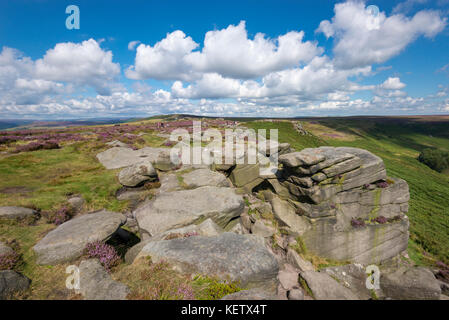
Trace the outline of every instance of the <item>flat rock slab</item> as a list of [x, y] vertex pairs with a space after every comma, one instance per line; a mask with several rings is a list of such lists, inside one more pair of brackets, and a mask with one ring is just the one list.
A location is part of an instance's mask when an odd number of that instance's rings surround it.
[[36, 212], [35, 210], [28, 208], [19, 207], [11, 206], [8, 206], [4, 207], [0, 207], [0, 218], [14, 219], [19, 218], [21, 219], [32, 216], [37, 213]]
[[185, 227], [173, 229], [167, 231], [163, 233], [151, 238], [152, 241], [163, 240], [178, 238], [190, 235], [198, 235], [208, 237], [213, 236], [217, 236], [225, 231], [209, 218], [203, 222], [197, 225], [193, 224]]
[[441, 288], [437, 280], [431, 271], [422, 267], [413, 267], [409, 269], [400, 269], [393, 273], [389, 274], [381, 274], [380, 283], [381, 288], [386, 296], [392, 299], [405, 300], [440, 300]]
[[335, 280], [328, 274], [324, 272], [306, 271], [300, 273], [301, 278], [305, 281], [312, 292], [315, 299], [318, 300], [358, 300], [358, 297], [352, 293], [349, 289], [343, 286]]
[[151, 256], [153, 261], [158, 261], [163, 260], [169, 262], [177, 270], [184, 273], [197, 273], [213, 277], [217, 277], [224, 280], [239, 281], [242, 286], [262, 284], [272, 281], [276, 278], [278, 271], [278, 264], [275, 258], [265, 247], [263, 238], [252, 235], [241, 235], [233, 233], [224, 233], [215, 237], [192, 236], [188, 238], [151, 242], [144, 246], [137, 258], [147, 256]]
[[189, 188], [196, 188], [204, 186], [230, 187], [230, 184], [225, 175], [221, 173], [213, 171], [209, 169], [198, 169], [182, 175], [183, 181], [185, 185]]
[[126, 217], [120, 213], [105, 211], [101, 211], [95, 213], [87, 214], [77, 217], [62, 224], [50, 232], [32, 248], [37, 255], [37, 263], [43, 265], [51, 265], [71, 261], [78, 258], [82, 255], [84, 249], [88, 243], [96, 241], [102, 241], [106, 240], [117, 231], [118, 228], [126, 222]]
[[152, 241], [168, 240], [172, 240], [176, 238], [181, 238], [193, 235], [209, 237], [213, 236], [217, 236], [225, 231], [221, 228], [210, 219], [208, 219], [200, 224], [196, 225], [195, 224], [180, 228], [169, 230], [156, 236], [140, 242], [131, 248], [126, 252], [125, 259], [126, 263], [131, 264], [135, 259], [142, 249], [146, 244]]
[[80, 276], [80, 292], [86, 300], [125, 300], [130, 291], [127, 286], [119, 282], [112, 280], [110, 276], [97, 259], [91, 259], [87, 260], [83, 260], [80, 264], [79, 268]]
[[346, 287], [354, 293], [358, 297], [365, 300], [370, 300], [371, 296], [369, 289], [367, 289], [366, 284], [367, 274], [364, 267], [359, 264], [349, 264], [343, 266], [329, 267], [320, 271], [325, 272], [335, 279], [339, 281], [342, 285]]
[[31, 282], [28, 278], [12, 270], [2, 270], [0, 273], [0, 300], [7, 299], [16, 293], [22, 292], [26, 290], [29, 286]]
[[138, 150], [134, 150], [130, 148], [120, 147], [114, 147], [98, 154], [97, 153], [97, 158], [106, 169], [117, 169], [127, 167], [138, 163], [144, 160], [146, 161], [150, 161], [156, 169], [163, 170], [169, 170], [177, 166], [178, 164], [171, 163], [170, 158], [170, 148], [156, 148], [146, 147]]
[[323, 161], [326, 159], [324, 155], [320, 154], [317, 149], [308, 148], [299, 152], [295, 152], [286, 154], [279, 156], [279, 162], [286, 166], [290, 167], [307, 166], [311, 166]]
[[206, 186], [190, 190], [184, 190], [162, 193], [135, 210], [134, 215], [138, 222], [140, 228], [152, 236], [162, 233], [168, 230], [189, 225], [201, 219], [211, 218], [216, 223], [223, 228], [228, 224], [231, 219], [240, 216], [244, 209], [244, 202], [242, 196], [235, 193], [234, 189], [228, 188]]

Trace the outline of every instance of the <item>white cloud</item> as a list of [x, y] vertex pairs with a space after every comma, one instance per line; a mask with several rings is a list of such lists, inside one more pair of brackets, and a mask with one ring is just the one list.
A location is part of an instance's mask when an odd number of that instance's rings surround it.
[[407, 13], [411, 11], [415, 6], [420, 5], [426, 4], [429, 1], [427, 0], [407, 0], [405, 1], [400, 3], [395, 6], [392, 11], [394, 13]]
[[217, 73], [225, 77], [241, 79], [248, 79], [262, 76], [274, 71], [278, 71], [286, 68], [299, 66], [302, 63], [308, 62], [324, 51], [313, 42], [307, 41], [303, 42], [304, 35], [304, 31], [292, 31], [280, 36], [275, 39], [267, 39], [263, 33], [257, 33], [253, 39], [249, 39], [247, 34], [245, 22], [241, 21], [237, 26], [231, 25], [225, 29], [206, 32], [204, 43], [204, 47], [201, 52], [194, 52], [186, 57], [186, 61], [191, 65], [194, 70], [207, 73]]
[[399, 77], [389, 77], [388, 79], [383, 82], [380, 86], [380, 88], [388, 90], [398, 90], [402, 89], [406, 86], [405, 84], [401, 82]]
[[275, 97], [287, 95], [300, 95], [305, 98], [312, 99], [317, 95], [331, 93], [336, 91], [349, 90], [353, 87], [348, 77], [361, 74], [366, 74], [371, 71], [370, 67], [350, 70], [337, 70], [330, 59], [326, 57], [316, 57], [308, 64], [301, 68], [294, 68], [276, 72], [270, 73], [262, 78], [260, 82], [249, 80], [244, 81], [235, 79], [225, 78], [218, 74], [205, 74], [201, 79], [186, 87], [179, 81], [175, 82], [172, 87], [173, 94], [178, 97], [199, 99], [203, 97], [210, 98], [252, 98]]
[[191, 37], [186, 36], [184, 32], [178, 30], [168, 34], [165, 38], [153, 46], [149, 45], [141, 44], [137, 47], [137, 51], [135, 61], [135, 65], [126, 70], [127, 77], [131, 79], [146, 79], [151, 78], [161, 80], [175, 80], [180, 79], [184, 80], [192, 78], [192, 70], [185, 62], [185, 57], [199, 45], [193, 41]]
[[363, 2], [351, 2], [340, 3], [335, 5], [335, 15], [331, 21], [326, 20], [321, 22], [317, 32], [322, 32], [328, 37], [335, 38], [334, 52], [336, 65], [341, 68], [351, 68], [370, 65], [377, 63], [382, 63], [397, 55], [409, 44], [422, 35], [429, 38], [433, 37], [444, 29], [446, 25], [446, 18], [441, 18], [439, 12], [428, 10], [420, 11], [411, 18], [398, 14], [387, 17], [384, 12], [379, 12], [376, 18], [367, 10]]
[[47, 51], [43, 58], [36, 61], [35, 66], [36, 77], [47, 80], [67, 82], [82, 86], [86, 85], [94, 87], [100, 94], [109, 94], [111, 89], [110, 85], [120, 73], [120, 64], [112, 62], [112, 52], [102, 50], [98, 43], [94, 39], [90, 39], [81, 43], [74, 43], [70, 42], [62, 43], [58, 43], [54, 48]]
[[[92, 39], [78, 43], [60, 43], [49, 49], [41, 59], [33, 60], [10, 48], [4, 48], [0, 53], [0, 115], [56, 115], [73, 116], [138, 115], [162, 113], [185, 113], [227, 116], [249, 115], [270, 116], [296, 116], [300, 114], [318, 115], [370, 113], [396, 113], [429, 110], [443, 112], [448, 102], [441, 103], [448, 91], [442, 87], [433, 96], [410, 98], [405, 91], [406, 86], [399, 77], [391, 76], [381, 83], [365, 85], [360, 81], [390, 67], [377, 67], [372, 64], [384, 62], [397, 55], [419, 36], [433, 37], [444, 28], [446, 22], [436, 11], [421, 11], [410, 17], [398, 14], [388, 16], [382, 11], [377, 20], [369, 16], [362, 2], [348, 2], [335, 5], [335, 16], [329, 21], [322, 21], [317, 31], [334, 38], [333, 55], [327, 54], [315, 41], [306, 41], [304, 31], [291, 31], [271, 39], [261, 33], [249, 36], [244, 22], [223, 29], [206, 32], [202, 46], [180, 30], [169, 33], [161, 40], [151, 46], [137, 41], [130, 41], [127, 49], [136, 51], [135, 63], [124, 72], [132, 80], [163, 79], [163, 89], [154, 81], [151, 88], [145, 81], [132, 81], [130, 92], [119, 81], [121, 65], [113, 62], [112, 52], [101, 48], [100, 43]], [[356, 95], [360, 91], [367, 91], [374, 97], [361, 99]], [[98, 94], [90, 97], [86, 88], [94, 88]]]
[[169, 34], [162, 40], [153, 46], [142, 44], [138, 46], [134, 66], [127, 70], [126, 75], [132, 79], [146, 79], [151, 78], [169, 80], [182, 80], [186, 81], [201, 78], [204, 73], [215, 73], [227, 78], [246, 79], [263, 76], [271, 72], [282, 70], [286, 68], [298, 66], [311, 60], [324, 51], [313, 42], [303, 40], [305, 32], [291, 31], [274, 39], [267, 39], [263, 33], [257, 33], [253, 39], [249, 40], [244, 20], [236, 26], [230, 25], [225, 29], [206, 32], [203, 49], [199, 51], [194, 51], [199, 45], [181, 31], [175, 31]]
[[134, 51], [136, 47], [140, 42], [141, 41], [132, 41], [128, 43], [128, 50], [133, 51]]

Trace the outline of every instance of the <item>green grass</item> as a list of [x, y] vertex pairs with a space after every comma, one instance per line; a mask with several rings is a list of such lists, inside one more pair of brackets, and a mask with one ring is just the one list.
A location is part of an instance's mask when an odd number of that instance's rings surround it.
[[[430, 123], [394, 123], [370, 120], [344, 119], [320, 120], [320, 132], [310, 131], [318, 135], [301, 135], [294, 130], [291, 122], [284, 121], [278, 122], [246, 122], [242, 125], [254, 129], [279, 129], [279, 142], [288, 142], [295, 150], [323, 145], [342, 146], [352, 146], [366, 149], [381, 157], [385, 162], [389, 176], [405, 179], [409, 183], [411, 197], [409, 214], [410, 220], [410, 238], [408, 251], [411, 259], [418, 264], [431, 265], [436, 258], [449, 264], [449, 172], [439, 173], [434, 171], [418, 161], [417, 156], [424, 148], [433, 147], [449, 151], [449, 134], [443, 125]], [[118, 170], [106, 170], [97, 160], [95, 155], [105, 149], [104, 145], [92, 141], [75, 143], [56, 150], [46, 150], [10, 155], [0, 155], [0, 206], [12, 205], [34, 207], [44, 210], [54, 210], [65, 203], [70, 194], [79, 194], [86, 200], [85, 211], [105, 208], [114, 211], [123, 211], [129, 205], [125, 202], [118, 202], [115, 197], [115, 192], [120, 186], [116, 177]], [[20, 246], [19, 252], [24, 260], [19, 270], [32, 279], [32, 286], [24, 298], [33, 299], [61, 299], [74, 298], [72, 293], [65, 290], [65, 264], [52, 267], [36, 265], [32, 247], [48, 232], [55, 227], [41, 219], [34, 226], [14, 221], [0, 221], [0, 240], [17, 240]], [[199, 299], [217, 298], [225, 292], [241, 289], [236, 285], [220, 283], [212, 280], [197, 279], [193, 281], [182, 276], [156, 270], [154, 275], [144, 272], [146, 284], [141, 283], [141, 273], [129, 283], [136, 297], [152, 297], [154, 287], [162, 286], [169, 292], [180, 285], [191, 285]], [[163, 143], [164, 139], [151, 134], [142, 136], [146, 145], [159, 146]], [[133, 268], [123, 266], [112, 276], [124, 279], [134, 272]], [[327, 128], [333, 132], [345, 133], [345, 139], [332, 138], [319, 135]], [[163, 292], [158, 297], [162, 299], [171, 298], [170, 294]], [[315, 262], [316, 267], [322, 267], [322, 261], [317, 258]], [[176, 280], [167, 282], [162, 275], [166, 275]], [[303, 122], [305, 129], [308, 123]], [[146, 271], [148, 266], [142, 266]]]
[[40, 221], [35, 225], [27, 225], [17, 221], [11, 220], [2, 220], [0, 223], [0, 241], [16, 240], [20, 248], [16, 251], [21, 255], [22, 261], [19, 267], [19, 271], [32, 280], [31, 286], [24, 295], [18, 298], [33, 299], [66, 299], [71, 298], [73, 292], [68, 291], [65, 287], [65, 280], [67, 276], [65, 273], [66, 264], [55, 266], [40, 266], [36, 264], [36, 257], [32, 248], [36, 243], [40, 239], [47, 233], [55, 227], [54, 225], [46, 224]]
[[[9, 205], [34, 207], [44, 210], [53, 210], [65, 202], [69, 194], [79, 194], [86, 200], [87, 206], [91, 209], [99, 209], [104, 208], [114, 211], [120, 211], [125, 204], [119, 202], [115, 198], [115, 192], [120, 186], [116, 178], [116, 170], [106, 170], [95, 158], [96, 150], [88, 148], [84, 142], [66, 146], [60, 149], [35, 151], [5, 157], [0, 160], [0, 207]], [[20, 192], [13, 192], [17, 187]]]
[[293, 148], [297, 150], [301, 150], [305, 148], [313, 147], [317, 147], [324, 144], [323, 140], [313, 135], [302, 135], [295, 131], [291, 122], [287, 121], [273, 122], [247, 122], [242, 124], [251, 129], [256, 130], [256, 134], [259, 129], [267, 129], [267, 138], [269, 138], [270, 129], [278, 129], [278, 138], [279, 142], [286, 142], [290, 144]]

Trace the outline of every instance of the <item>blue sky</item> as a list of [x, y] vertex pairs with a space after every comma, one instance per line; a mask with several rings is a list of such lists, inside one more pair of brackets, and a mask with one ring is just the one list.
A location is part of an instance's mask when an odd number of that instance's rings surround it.
[[[449, 15], [449, 0], [361, 1], [269, 1], [265, 0], [231, 1], [73, 1], [18, 0], [0, 2], [0, 118], [64, 118], [145, 116], [166, 113], [186, 113], [221, 116], [297, 116], [427, 114], [449, 114], [449, 31], [447, 19]], [[68, 30], [65, 25], [67, 5], [77, 5], [80, 10], [80, 30]], [[377, 6], [380, 12], [375, 16], [366, 8], [371, 5]]]

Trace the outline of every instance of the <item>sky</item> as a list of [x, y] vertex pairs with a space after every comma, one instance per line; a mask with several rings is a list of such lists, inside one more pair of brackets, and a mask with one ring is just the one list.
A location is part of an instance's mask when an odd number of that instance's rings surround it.
[[[145, 0], [109, 1], [16, 0], [0, 2], [0, 119], [65, 119], [121, 117], [144, 117], [161, 114], [181, 113], [210, 116], [248, 116], [271, 117], [449, 114], [449, 0], [360, 1], [252, 0], [203, 1]], [[70, 4], [79, 8], [79, 28], [69, 28], [75, 21], [74, 11], [65, 11]]]

